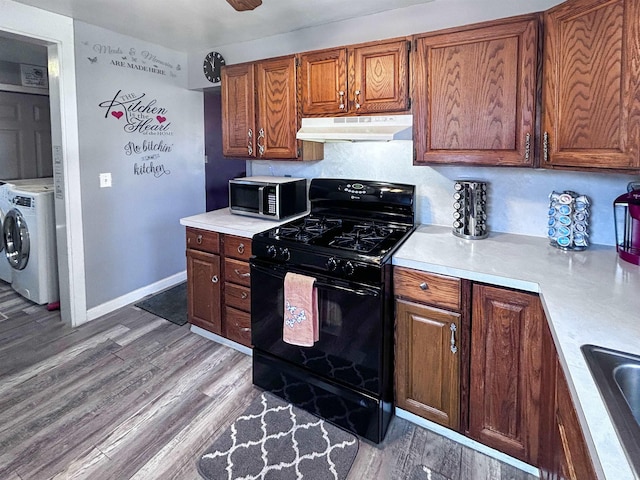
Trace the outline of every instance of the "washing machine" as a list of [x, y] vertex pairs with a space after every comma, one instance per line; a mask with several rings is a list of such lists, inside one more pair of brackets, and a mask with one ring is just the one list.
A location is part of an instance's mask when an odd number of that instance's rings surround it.
[[12, 269], [6, 256], [6, 251], [4, 247], [4, 237], [2, 235], [5, 215], [12, 207], [8, 200], [8, 192], [11, 187], [20, 186], [45, 186], [53, 189], [53, 177], [46, 177], [42, 178], [36, 178], [13, 180], [0, 180], [0, 280], [8, 283], [12, 283]]
[[59, 297], [56, 244], [55, 238], [54, 193], [53, 185], [47, 183], [36, 185], [13, 185], [8, 188], [6, 194], [7, 205], [11, 207], [5, 214], [2, 233], [6, 257], [11, 268], [12, 277], [11, 285], [15, 291], [34, 302], [42, 305], [58, 301]]

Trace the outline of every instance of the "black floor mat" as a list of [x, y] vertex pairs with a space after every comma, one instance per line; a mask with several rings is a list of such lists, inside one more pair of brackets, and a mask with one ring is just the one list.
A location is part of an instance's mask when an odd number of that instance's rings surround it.
[[171, 288], [158, 293], [137, 303], [136, 306], [158, 316], [166, 319], [178, 325], [183, 325], [188, 322], [187, 311], [187, 288], [186, 281]]

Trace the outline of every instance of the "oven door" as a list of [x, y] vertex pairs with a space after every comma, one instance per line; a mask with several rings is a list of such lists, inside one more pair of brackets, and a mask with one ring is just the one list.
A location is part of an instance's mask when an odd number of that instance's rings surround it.
[[324, 378], [334, 381], [354, 389], [380, 396], [382, 392], [381, 379], [383, 368], [383, 310], [382, 289], [378, 286], [368, 286], [346, 282], [315, 274], [320, 328], [319, 339], [312, 347], [302, 347], [283, 342], [283, 288], [285, 273], [310, 274], [298, 268], [280, 265], [253, 258], [251, 258], [252, 340], [254, 347], [302, 368], [309, 370]]

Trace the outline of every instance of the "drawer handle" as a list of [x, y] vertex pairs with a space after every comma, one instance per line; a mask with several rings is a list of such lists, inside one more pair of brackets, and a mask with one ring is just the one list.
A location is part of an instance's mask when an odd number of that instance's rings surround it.
[[239, 276], [240, 277], [247, 278], [245, 277], [250, 277], [250, 272], [244, 273], [243, 273], [239, 270], [238, 269], [234, 269], [235, 274]]
[[240, 297], [241, 295], [241, 299], [243, 299], [243, 300], [248, 298], [248, 293], [246, 291], [242, 291]]
[[244, 332], [250, 332], [251, 328], [249, 327], [244, 327], [239, 329], [241, 330], [239, 331]]
[[429, 288], [427, 283], [426, 282], [422, 282], [419, 286], [421, 290], [425, 291]]
[[202, 244], [202, 240], [203, 238], [201, 234], [199, 234], [196, 239], [196, 241], [198, 245]]
[[455, 332], [457, 331], [457, 327], [456, 324], [452, 323], [450, 325], [451, 334], [451, 338], [450, 343], [451, 343], [450, 347], [451, 351], [453, 354], [457, 353], [457, 349], [455, 337]]
[[212, 283], [214, 283], [214, 284], [219, 282], [219, 279], [217, 275], [214, 275], [212, 278]]
[[242, 243], [241, 242], [237, 248], [238, 253], [240, 254], [244, 254], [245, 248], [244, 244]]

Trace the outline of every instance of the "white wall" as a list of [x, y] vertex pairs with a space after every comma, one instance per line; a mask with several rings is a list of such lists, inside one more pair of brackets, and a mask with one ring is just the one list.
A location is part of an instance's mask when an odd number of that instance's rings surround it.
[[[203, 212], [205, 207], [203, 94], [187, 90], [186, 54], [174, 51], [81, 22], [75, 22], [75, 33], [83, 213], [85, 232], [85, 268], [87, 283], [87, 304], [90, 309], [185, 271], [184, 229], [179, 223], [180, 218]], [[99, 177], [102, 172], [112, 174], [112, 188], [100, 188]]]
[[[591, 242], [611, 245], [615, 242], [612, 213], [612, 202], [617, 195], [625, 192], [627, 183], [640, 177], [620, 174], [563, 172], [514, 168], [448, 167], [412, 166], [412, 142], [396, 141], [388, 143], [365, 143], [325, 144], [325, 160], [310, 163], [252, 161], [247, 164], [247, 173], [280, 175], [287, 174], [310, 178], [318, 176], [386, 180], [418, 185], [418, 220], [423, 223], [451, 226], [453, 219], [453, 181], [459, 178], [474, 178], [489, 181], [489, 228], [495, 231], [546, 237], [548, 194], [555, 190], [572, 190], [591, 197]], [[545, 10], [561, 2], [557, 0], [526, 0], [515, 2], [495, 0], [437, 0], [430, 3], [289, 33], [251, 42], [212, 47], [189, 55], [190, 88], [197, 88], [208, 85], [202, 74], [202, 58], [207, 51], [216, 50], [224, 56], [227, 64], [237, 63], [305, 51], [437, 30], [450, 27]]]

